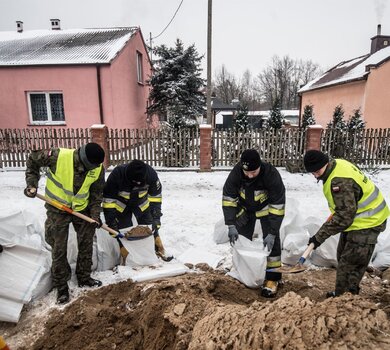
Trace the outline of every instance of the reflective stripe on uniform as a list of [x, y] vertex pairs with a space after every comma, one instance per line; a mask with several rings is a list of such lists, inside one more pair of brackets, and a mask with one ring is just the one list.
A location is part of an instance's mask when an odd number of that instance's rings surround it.
[[138, 206], [142, 212], [143, 212], [149, 208], [149, 200], [147, 199]]
[[267, 260], [267, 268], [276, 268], [281, 266], [281, 256], [279, 256], [269, 257], [268, 255]]
[[125, 204], [118, 200], [107, 198], [103, 198], [102, 207], [106, 209], [115, 209], [119, 212], [122, 213], [124, 210], [126, 206]]
[[265, 216], [269, 214], [269, 207], [268, 205], [266, 206], [260, 210], [258, 211], [256, 211], [256, 216], [257, 218]]
[[128, 200], [129, 198], [130, 200], [130, 192], [125, 191], [121, 191], [117, 194], [120, 196]]
[[153, 196], [149, 195], [148, 198], [150, 202], [157, 203], [162, 203], [162, 196], [160, 193], [159, 195]]
[[259, 191], [254, 191], [254, 200], [256, 201], [260, 201], [260, 204], [268, 199], [268, 195], [267, 191], [263, 190], [257, 190]]
[[234, 198], [227, 196], [223, 196], [222, 201], [222, 206], [229, 207], [237, 207], [238, 199], [239, 198]]
[[285, 214], [285, 205], [283, 204], [269, 204], [269, 213], [272, 214], [282, 216]]

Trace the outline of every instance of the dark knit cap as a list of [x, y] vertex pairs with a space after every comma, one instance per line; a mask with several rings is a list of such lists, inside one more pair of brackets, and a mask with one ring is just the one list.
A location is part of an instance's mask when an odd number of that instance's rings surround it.
[[80, 147], [79, 150], [79, 154], [81, 162], [82, 162], [86, 169], [92, 169], [97, 167], [102, 163], [103, 163], [105, 157], [105, 153], [103, 149], [99, 144], [90, 142], [92, 143], [87, 144]]
[[241, 160], [240, 158], [242, 169], [246, 171], [253, 171], [259, 168], [261, 164], [260, 156], [258, 152], [253, 149], [249, 149], [244, 151], [241, 155]]
[[131, 181], [144, 183], [146, 178], [147, 166], [143, 161], [139, 160], [133, 160], [127, 165], [126, 172], [126, 178], [130, 180]]
[[304, 158], [304, 165], [307, 172], [315, 172], [322, 168], [324, 166], [329, 162], [329, 157], [324, 153], [320, 151], [316, 150], [310, 150], [305, 153]]

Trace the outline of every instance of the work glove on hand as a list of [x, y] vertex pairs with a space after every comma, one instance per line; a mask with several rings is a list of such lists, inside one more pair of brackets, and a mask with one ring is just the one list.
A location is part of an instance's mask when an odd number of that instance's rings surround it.
[[232, 246], [234, 245], [236, 240], [238, 239], [238, 235], [239, 235], [237, 230], [235, 226], [233, 225], [229, 225], [228, 228], [228, 235], [231, 247]]
[[308, 244], [309, 246], [312, 242], [314, 245], [314, 250], [320, 246], [322, 244], [316, 240], [315, 236], [312, 236], [309, 240]]
[[32, 198], [36, 197], [37, 191], [37, 189], [35, 187], [31, 186], [27, 186], [24, 191], [24, 194], [28, 197]]
[[100, 217], [98, 218], [94, 218], [93, 220], [97, 221], [95, 222], [91, 222], [90, 225], [94, 227], [96, 229], [101, 228], [103, 224], [102, 219], [101, 221]]
[[276, 236], [274, 234], [270, 234], [270, 233], [266, 235], [266, 236], [263, 240], [264, 247], [267, 247], [268, 251], [272, 251], [272, 247], [273, 248]]

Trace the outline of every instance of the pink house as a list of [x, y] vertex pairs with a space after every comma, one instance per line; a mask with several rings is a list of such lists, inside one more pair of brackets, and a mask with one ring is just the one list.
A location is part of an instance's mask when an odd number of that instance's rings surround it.
[[151, 124], [146, 115], [149, 93], [149, 88], [146, 82], [152, 70], [150, 59], [139, 27], [60, 30], [60, 20], [51, 20], [52, 30], [23, 31], [23, 22], [17, 22], [17, 32], [0, 32], [0, 128], [20, 128], [46, 126], [57, 126], [73, 128], [87, 128], [94, 124], [104, 124], [111, 128], [145, 128]]
[[298, 91], [301, 96], [301, 108], [300, 115], [302, 116], [304, 107], [309, 104], [312, 104], [317, 124], [325, 126], [332, 119], [334, 110], [336, 106], [342, 104], [345, 114], [345, 120], [347, 120], [354, 110], [360, 108], [364, 119], [368, 128], [390, 128], [390, 36], [381, 35], [381, 28], [378, 24], [378, 31], [376, 36], [371, 39], [371, 52], [369, 54], [346, 61], [340, 63], [328, 71], [318, 78], [310, 82]]

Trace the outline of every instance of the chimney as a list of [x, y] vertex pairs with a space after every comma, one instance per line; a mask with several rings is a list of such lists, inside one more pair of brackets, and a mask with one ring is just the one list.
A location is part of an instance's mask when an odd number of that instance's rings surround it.
[[381, 24], [378, 24], [377, 27], [377, 35], [371, 38], [371, 47], [370, 54], [373, 54], [378, 51], [389, 46], [390, 46], [390, 36], [388, 35], [382, 35], [381, 32]]
[[54, 30], [59, 30], [61, 29], [60, 24], [60, 20], [58, 19], [50, 19], [51, 25], [51, 29]]
[[23, 31], [23, 21], [16, 21], [17, 28], [17, 32], [20, 33], [24, 32]]

